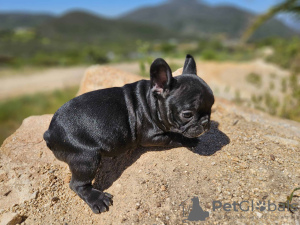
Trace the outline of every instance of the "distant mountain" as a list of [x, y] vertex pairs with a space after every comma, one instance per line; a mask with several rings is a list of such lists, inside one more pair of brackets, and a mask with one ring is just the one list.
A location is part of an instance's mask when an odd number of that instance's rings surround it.
[[[235, 39], [239, 38], [248, 25], [255, 17], [255, 15], [247, 11], [231, 6], [221, 6], [213, 7], [196, 0], [170, 0], [158, 6], [140, 8], [116, 19], [109, 19], [84, 11], [73, 11], [60, 16], [55, 16], [48, 14], [10, 13], [0, 13], [0, 29], [11, 29], [27, 27], [35, 28], [37, 33], [43, 37], [79, 41], [90, 41], [107, 40], [114, 41], [136, 39], [148, 40], [178, 38], [187, 37], [187, 38], [200, 37], [211, 37], [212, 35], [221, 34], [230, 39]], [[277, 20], [272, 19], [259, 28], [252, 38], [263, 38], [272, 36], [289, 37], [298, 34], [293, 30]]]
[[54, 16], [49, 14], [40, 14], [20, 13], [0, 13], [0, 30], [3, 29], [7, 29], [24, 28], [33, 27], [43, 23], [54, 18]]
[[126, 21], [119, 19], [108, 19], [97, 16], [99, 15], [94, 15], [87, 12], [79, 11], [72, 11], [60, 17], [55, 18], [40, 25], [36, 28], [37, 33], [44, 37], [66, 39], [80, 41], [87, 41], [108, 40], [141, 39], [157, 39], [170, 38], [176, 33], [165, 28], [155, 25], [139, 23], [132, 21]]
[[[170, 0], [158, 6], [140, 8], [122, 16], [120, 19], [124, 19], [128, 21], [137, 21], [155, 25], [160, 25], [166, 28], [174, 30], [186, 34], [192, 34], [198, 36], [210, 36], [213, 34], [224, 34], [229, 38], [234, 39], [240, 37], [242, 33], [248, 25], [255, 17], [256, 15], [244, 10], [231, 6], [220, 6], [212, 7], [196, 0]], [[258, 29], [253, 38], [261, 38], [273, 36], [288, 37], [296, 34], [296, 32], [286, 26], [278, 20], [272, 19]]]

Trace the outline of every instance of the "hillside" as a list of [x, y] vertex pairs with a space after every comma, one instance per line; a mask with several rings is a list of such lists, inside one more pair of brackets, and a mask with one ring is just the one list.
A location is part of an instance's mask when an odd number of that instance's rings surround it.
[[40, 14], [20, 13], [0, 13], [0, 30], [3, 29], [7, 29], [24, 28], [33, 27], [41, 24], [46, 21], [50, 20], [54, 18], [54, 16], [49, 14]]
[[[114, 19], [105, 18], [99, 15], [84, 11], [71, 11], [60, 16], [55, 16], [44, 14], [16, 13], [0, 13], [0, 29], [12, 29], [22, 27], [28, 27], [35, 28], [38, 34], [42, 37], [61, 40], [78, 41], [82, 42], [87, 41], [93, 41], [106, 40], [115, 41], [135, 39], [151, 40], [156, 39], [164, 39], [188, 37], [194, 38], [203, 37], [209, 37], [213, 35], [220, 34], [225, 36], [230, 39], [238, 39], [249, 23], [254, 19], [256, 15], [242, 9], [227, 5], [213, 7], [196, 0], [170, 0], [158, 6], [140, 8]], [[286, 26], [281, 22], [275, 19], [271, 19], [256, 31], [252, 38], [257, 39], [273, 36], [288, 37], [293, 35], [297, 35], [297, 32]]]
[[117, 20], [103, 18], [83, 11], [73, 11], [52, 20], [48, 21], [37, 27], [37, 33], [44, 37], [81, 41], [89, 41], [93, 42], [101, 40], [111, 41], [137, 39], [151, 40], [156, 39], [164, 39], [170, 37], [176, 33], [155, 25], [147, 25], [135, 22], [125, 21], [117, 19]]
[[[155, 25], [160, 25], [166, 28], [173, 29], [185, 34], [191, 34], [199, 36], [210, 36], [214, 34], [225, 34], [228, 38], [232, 38], [234, 39], [239, 37], [247, 26], [255, 17], [255, 15], [247, 11], [231, 6], [220, 6], [212, 7], [196, 0], [188, 0], [184, 1], [180, 0], [171, 0], [157, 6], [140, 8], [122, 16], [121, 18], [130, 21], [138, 21]], [[265, 24], [254, 34], [254, 38], [261, 38], [273, 36], [289, 37], [296, 34], [296, 32], [286, 26], [278, 20], [272, 19]]]
[[[93, 214], [87, 205], [69, 189], [70, 173], [67, 165], [55, 159], [51, 151], [47, 148], [42, 136], [44, 131], [48, 128], [52, 115], [34, 116], [25, 119], [21, 127], [2, 144], [0, 151], [0, 224], [11, 222], [27, 224], [182, 224], [186, 221], [191, 210], [192, 197], [198, 197], [202, 209], [210, 214], [202, 224], [246, 224], [250, 221], [254, 224], [299, 224], [300, 210], [292, 214], [286, 209], [276, 210], [266, 208], [269, 201], [276, 205], [287, 200], [286, 196], [295, 188], [300, 186], [300, 153], [300, 123], [281, 119], [247, 108], [242, 108], [220, 98], [217, 98], [212, 110], [212, 125], [210, 131], [201, 137], [201, 144], [194, 151], [184, 148], [166, 150], [153, 148], [144, 149], [140, 148], [116, 158], [105, 158], [95, 180], [95, 186], [114, 195], [114, 205], [110, 207], [109, 211], [99, 215]], [[97, 66], [89, 68], [82, 83], [81, 90], [86, 91], [108, 87], [112, 84], [110, 75], [114, 74], [114, 85], [121, 85], [125, 82], [132, 82], [141, 77], [109, 68]], [[244, 201], [243, 212], [238, 206], [238, 212], [232, 209], [228, 212], [222, 208], [213, 210], [213, 201], [230, 204]], [[247, 211], [245, 207], [250, 206], [252, 200], [256, 207]], [[300, 204], [299, 198], [295, 197], [292, 202]]]

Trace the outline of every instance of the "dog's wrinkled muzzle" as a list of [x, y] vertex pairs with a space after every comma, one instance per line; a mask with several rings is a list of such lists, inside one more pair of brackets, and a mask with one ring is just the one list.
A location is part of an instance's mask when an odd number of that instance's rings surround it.
[[208, 131], [210, 128], [210, 121], [208, 116], [204, 116], [206, 117], [202, 117], [200, 121], [200, 123], [203, 128], [204, 132]]

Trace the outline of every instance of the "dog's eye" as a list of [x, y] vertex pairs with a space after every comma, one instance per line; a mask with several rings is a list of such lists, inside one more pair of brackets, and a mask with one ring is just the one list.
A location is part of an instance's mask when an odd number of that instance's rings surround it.
[[183, 112], [182, 115], [184, 118], [191, 118], [193, 115], [193, 113], [191, 112]]

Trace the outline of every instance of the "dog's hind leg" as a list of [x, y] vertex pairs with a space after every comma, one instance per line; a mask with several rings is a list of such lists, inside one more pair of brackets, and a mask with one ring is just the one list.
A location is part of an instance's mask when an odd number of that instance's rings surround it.
[[101, 160], [101, 154], [94, 152], [83, 152], [81, 153], [74, 153], [74, 155], [69, 155], [67, 160], [71, 171], [72, 175], [71, 181], [69, 185], [72, 190], [77, 193], [80, 198], [81, 198], [87, 203], [94, 213], [101, 213], [109, 210], [109, 206], [113, 203], [112, 199], [112, 195], [108, 193], [102, 192], [93, 188], [92, 185], [92, 181], [95, 177], [97, 170]]

